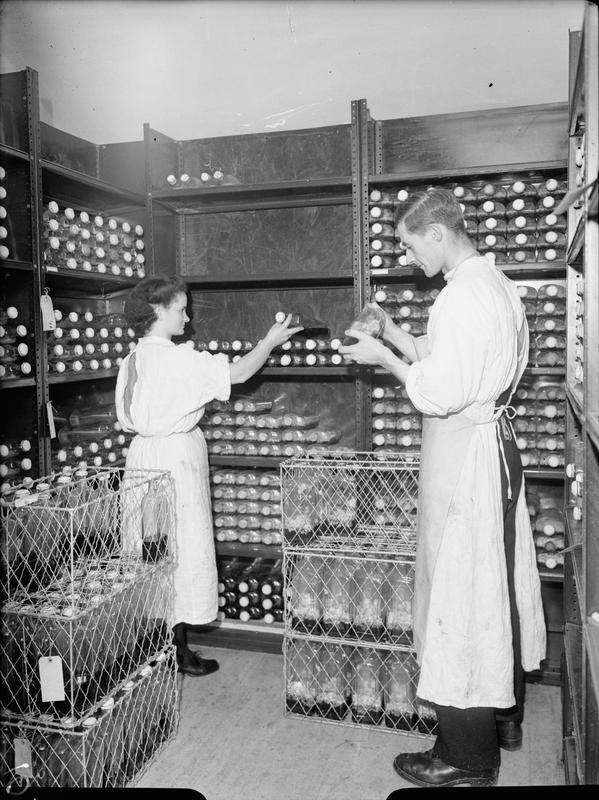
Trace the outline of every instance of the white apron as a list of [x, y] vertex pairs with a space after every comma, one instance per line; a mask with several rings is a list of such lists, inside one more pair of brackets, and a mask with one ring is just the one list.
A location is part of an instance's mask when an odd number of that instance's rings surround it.
[[[515, 702], [513, 691], [513, 654], [506, 564], [504, 547], [499, 452], [495, 421], [504, 410], [496, 411], [486, 395], [481, 403], [472, 402], [461, 411], [423, 417], [423, 427], [419, 489], [413, 630], [420, 670], [418, 695], [432, 702], [457, 707], [511, 707]], [[537, 668], [545, 653], [546, 635], [534, 545], [525, 498], [523, 480], [516, 513], [515, 590], [521, 625], [522, 665], [528, 671]], [[494, 319], [494, 308], [504, 293], [504, 278], [487, 274], [488, 266], [475, 259], [461, 274], [462, 282], [469, 277], [476, 287], [475, 300], [482, 308], [482, 320], [473, 319], [484, 335], [486, 302], [491, 326], [508, 314], [509, 304]], [[451, 378], [453, 351], [468, 352], [469, 339], [459, 342], [460, 334], [477, 343], [476, 332], [449, 332], [456, 311], [455, 288], [446, 305], [447, 320], [433, 333], [441, 337], [441, 365], [449, 365], [445, 385]], [[466, 367], [456, 364], [462, 375], [472, 369], [472, 378], [466, 377], [467, 390], [472, 398], [482, 383], [481, 374], [491, 381], [494, 360], [476, 370], [477, 358], [485, 358], [494, 339], [490, 337], [480, 355], [473, 343]], [[426, 406], [426, 398], [418, 396], [417, 378], [437, 404], [443, 396], [442, 388], [437, 393], [424, 365], [417, 368], [407, 385], [412, 401]], [[504, 386], [491, 384], [489, 393], [498, 396], [507, 387], [515, 388], [527, 363], [524, 356]], [[510, 326], [506, 322], [506, 330], [495, 337], [498, 352]], [[474, 302], [465, 290], [465, 303]], [[520, 304], [517, 296], [509, 301]]]
[[[145, 337], [140, 340], [136, 351], [125, 358], [119, 370], [115, 397], [118, 417], [123, 428], [137, 433], [131, 443], [126, 461], [126, 468], [157, 469], [169, 471], [174, 480], [177, 560], [174, 576], [174, 618], [171, 623], [205, 624], [216, 619], [218, 603], [217, 577], [206, 443], [203, 434], [197, 424], [203, 413], [205, 404], [215, 398], [227, 400], [231, 391], [227, 357], [198, 352], [158, 337]], [[135, 369], [129, 369], [129, 361], [134, 356]]]

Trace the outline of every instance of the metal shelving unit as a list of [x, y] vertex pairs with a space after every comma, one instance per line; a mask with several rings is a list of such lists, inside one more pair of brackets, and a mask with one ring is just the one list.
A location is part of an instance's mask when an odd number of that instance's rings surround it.
[[569, 237], [567, 253], [568, 292], [567, 359], [566, 373], [568, 405], [566, 433], [566, 471], [570, 481], [565, 493], [567, 548], [569, 552], [564, 567], [564, 581], [568, 590], [564, 596], [565, 642], [565, 673], [563, 707], [564, 759], [567, 783], [577, 785], [596, 785], [599, 780], [599, 452], [596, 421], [599, 404], [599, 284], [597, 265], [599, 261], [599, 226], [597, 216], [597, 175], [599, 167], [599, 115], [598, 14], [596, 4], [586, 3], [582, 31], [570, 32], [569, 163], [568, 167], [570, 198], [568, 209]]

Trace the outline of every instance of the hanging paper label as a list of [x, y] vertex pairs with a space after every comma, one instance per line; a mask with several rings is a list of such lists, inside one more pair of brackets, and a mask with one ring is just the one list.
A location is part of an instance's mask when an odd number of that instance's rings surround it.
[[39, 658], [39, 668], [42, 702], [53, 702], [65, 700], [64, 684], [62, 660], [59, 656], [49, 656]]
[[56, 438], [56, 432], [52, 404], [49, 400], [46, 405], [47, 413], [48, 425], [50, 436], [50, 438]]
[[52, 301], [48, 293], [46, 293], [41, 296], [40, 304], [42, 315], [42, 327], [44, 331], [51, 331], [56, 329], [56, 321]]
[[15, 737], [14, 742], [14, 772], [21, 777], [33, 778], [31, 747], [29, 740], [21, 737]]

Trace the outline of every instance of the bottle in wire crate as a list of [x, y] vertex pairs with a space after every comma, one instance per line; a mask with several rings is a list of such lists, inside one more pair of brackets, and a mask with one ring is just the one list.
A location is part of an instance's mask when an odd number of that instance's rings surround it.
[[354, 573], [354, 592], [352, 614], [354, 629], [361, 638], [373, 641], [379, 641], [383, 638], [385, 621], [384, 602], [385, 566], [376, 562], [364, 560], [356, 566]]
[[285, 640], [286, 652], [286, 708], [288, 712], [305, 716], [312, 714], [316, 704], [316, 682], [314, 644], [308, 640], [297, 639]]
[[351, 607], [350, 588], [353, 577], [353, 563], [345, 559], [332, 559], [323, 561], [322, 578], [322, 630], [329, 635], [341, 637], [346, 635], [351, 625]]
[[168, 550], [168, 532], [167, 527], [169, 520], [168, 508], [169, 504], [166, 486], [162, 479], [153, 479], [150, 483], [141, 503], [142, 533], [142, 560], [151, 563], [155, 563], [166, 557]]
[[438, 734], [438, 722], [436, 713], [433, 705], [426, 701], [422, 700], [417, 700], [416, 706], [417, 716], [417, 728], [421, 733], [434, 735]]
[[391, 729], [412, 731], [417, 729], [416, 699], [417, 667], [413, 654], [409, 652], [393, 651], [387, 653], [384, 665], [384, 695], [385, 725]]
[[289, 601], [292, 628], [302, 633], [319, 633], [321, 629], [322, 609], [322, 561], [320, 557], [315, 555], [299, 555], [294, 558], [293, 567], [290, 578]]
[[395, 642], [409, 643], [412, 633], [413, 566], [412, 562], [393, 562], [389, 566], [386, 576], [384, 591], [386, 599], [385, 625], [389, 638]]
[[349, 648], [342, 645], [328, 642], [315, 647], [316, 665], [316, 706], [313, 713], [323, 718], [338, 721], [342, 721], [345, 717], [351, 704], [351, 665]]
[[383, 720], [383, 693], [381, 656], [379, 652], [373, 648], [356, 648], [352, 660], [353, 669], [352, 692], [352, 720], [359, 724], [379, 725]]

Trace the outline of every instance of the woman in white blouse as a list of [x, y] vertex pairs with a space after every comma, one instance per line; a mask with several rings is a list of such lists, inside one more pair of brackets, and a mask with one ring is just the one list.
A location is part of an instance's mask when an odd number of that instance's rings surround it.
[[414, 640], [420, 667], [418, 696], [434, 704], [440, 730], [433, 748], [427, 752], [398, 754], [393, 766], [404, 779], [421, 786], [495, 785], [500, 762], [499, 748], [516, 749], [520, 746], [524, 693], [523, 670], [536, 670], [545, 654], [546, 636], [532, 533], [525, 500], [521, 462], [509, 417], [509, 400], [527, 364], [529, 335], [526, 319], [517, 289], [495, 266], [493, 255], [481, 256], [467, 235], [460, 207], [452, 192], [433, 187], [415, 194], [401, 207], [397, 231], [410, 255], [428, 278], [443, 273], [446, 284], [431, 307], [426, 336], [415, 338], [396, 326], [387, 314], [383, 338], [405, 356], [401, 359], [379, 340], [353, 329], [346, 332], [359, 341], [339, 349], [345, 357], [361, 364], [381, 365], [405, 384], [409, 399], [423, 415], [413, 616]]
[[124, 430], [135, 433], [126, 458], [126, 468], [170, 471], [175, 487], [176, 541], [177, 560], [174, 576], [174, 634], [180, 671], [192, 675], [207, 675], [219, 668], [216, 660], [203, 658], [187, 646], [187, 626], [210, 623], [217, 618], [218, 592], [206, 442], [199, 426], [206, 404], [215, 399], [225, 401], [229, 399], [232, 384], [245, 382], [261, 368], [274, 348], [286, 341], [302, 328], [289, 328], [290, 316], [280, 323], [275, 323], [253, 349], [236, 362], [230, 363], [226, 355], [197, 351], [184, 344], [175, 345], [172, 338], [181, 335], [188, 320], [186, 285], [175, 278], [146, 278], [132, 290], [125, 304], [125, 315], [139, 337], [136, 349], [123, 360], [118, 373], [115, 398], [118, 419]]

